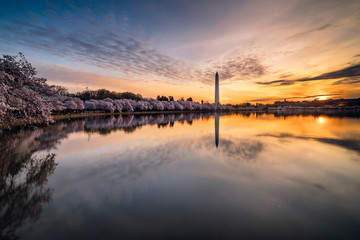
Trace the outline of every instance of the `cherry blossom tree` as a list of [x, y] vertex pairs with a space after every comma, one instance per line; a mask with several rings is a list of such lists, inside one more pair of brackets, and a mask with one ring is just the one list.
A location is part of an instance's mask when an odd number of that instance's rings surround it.
[[26, 123], [39, 122], [43, 121], [47, 123], [52, 122], [51, 112], [60, 112], [66, 109], [71, 110], [78, 110], [80, 111], [84, 109], [83, 103], [80, 99], [63, 96], [66, 91], [64, 87], [49, 86], [46, 82], [45, 78], [36, 77], [37, 72], [20, 52], [18, 56], [14, 56], [4, 55], [0, 60], [0, 122], [2, 126], [9, 127], [15, 122], [20, 119]]
[[0, 121], [5, 127], [10, 127], [10, 124], [20, 118], [27, 122], [32, 122], [39, 121], [39, 116], [43, 121], [48, 122], [52, 121], [51, 115], [51, 107], [41, 95], [37, 92], [31, 89], [31, 87], [23, 84], [26, 81], [16, 81], [14, 77], [4, 71], [3, 72], [0, 66]]

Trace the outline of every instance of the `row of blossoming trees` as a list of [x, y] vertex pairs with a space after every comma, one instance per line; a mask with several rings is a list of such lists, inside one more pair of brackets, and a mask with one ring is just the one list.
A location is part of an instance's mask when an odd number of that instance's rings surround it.
[[96, 100], [92, 99], [84, 102], [84, 110], [102, 110], [108, 112], [123, 112], [146, 111], [185, 111], [200, 111], [231, 110], [231, 107], [223, 105], [218, 105], [206, 103], [207, 104], [201, 104], [196, 102], [184, 101], [160, 101], [153, 99], [144, 99], [137, 101], [129, 99], [118, 99], [114, 100], [109, 98], [102, 100]]
[[65, 95], [62, 87], [48, 85], [45, 78], [40, 78], [36, 76], [37, 72], [25, 58], [20, 52], [19, 56], [12, 56], [4, 55], [0, 60], [0, 124], [9, 126], [11, 122], [17, 119], [22, 119], [28, 122], [41, 121], [47, 122], [52, 121], [51, 114], [59, 114], [74, 111], [79, 112], [88, 111], [117, 112], [150, 111], [191, 111], [202, 110], [206, 111], [225, 110], [231, 110], [230, 106], [207, 104], [200, 104], [196, 102], [186, 101], [161, 101], [153, 99], [144, 99], [139, 100], [123, 99], [114, 99], [106, 98], [101, 100], [97, 99], [92, 99], [83, 101], [79, 98]]

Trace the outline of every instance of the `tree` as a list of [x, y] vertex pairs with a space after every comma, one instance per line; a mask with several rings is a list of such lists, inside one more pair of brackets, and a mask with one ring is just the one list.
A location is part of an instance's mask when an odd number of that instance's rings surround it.
[[188, 101], [192, 102], [193, 101], [192, 97], [189, 97], [189, 99], [188, 97], [186, 101]]
[[125, 99], [140, 100], [142, 99], [142, 95], [141, 94], [137, 94], [130, 92], [124, 92], [120, 94], [119, 99]]
[[161, 96], [161, 98], [158, 94], [157, 99], [159, 101], [169, 101], [169, 99], [165, 96]]
[[53, 88], [54, 91], [58, 94], [64, 96], [68, 96], [69, 94], [68, 89], [62, 86], [56, 85], [52, 85], [51, 88]]
[[174, 101], [174, 97], [172, 96], [167, 97], [169, 98], [169, 101]]
[[78, 92], [78, 93], [72, 95], [73, 97], [77, 97], [84, 101], [92, 99], [101, 100], [107, 98], [114, 99], [112, 100], [119, 99], [127, 99], [138, 100], [138, 101], [142, 99], [142, 95], [141, 94], [137, 94], [130, 92], [120, 92], [110, 91], [105, 89], [91, 90], [87, 89], [82, 92]]
[[[0, 58], [0, 71], [4, 72], [8, 74], [13, 77], [14, 84], [15, 84], [20, 87], [20, 86], [27, 85], [31, 86], [43, 83], [44, 79], [40, 78], [41, 79], [35, 79], [35, 75], [37, 74], [36, 70], [31, 65], [25, 58], [23, 54], [20, 51], [19, 56], [17, 56], [3, 55], [3, 58]], [[19, 60], [16, 58], [20, 58]]]
[[60, 112], [67, 109], [70, 110], [83, 110], [84, 108], [83, 101], [78, 98], [70, 97], [66, 87], [52, 85], [51, 87], [46, 83], [47, 79], [36, 76], [37, 72], [25, 58], [23, 54], [19, 52], [19, 56], [12, 56], [4, 55], [0, 60], [0, 122], [2, 126], [9, 127], [11, 123], [16, 121], [19, 119], [26, 123], [41, 122], [52, 122], [51, 112]]
[[[18, 56], [12, 56], [4, 55], [0, 60], [0, 121], [10, 127], [10, 123], [17, 120], [18, 118], [22, 118], [26, 122], [38, 121], [38, 117], [42, 118], [43, 121], [48, 122], [52, 121], [51, 114], [52, 108], [40, 94], [44, 89], [48, 87], [46, 83], [46, 79], [36, 77], [36, 70], [28, 63], [23, 54], [19, 53], [20, 60], [16, 60]], [[49, 91], [47, 89], [43, 92]]]

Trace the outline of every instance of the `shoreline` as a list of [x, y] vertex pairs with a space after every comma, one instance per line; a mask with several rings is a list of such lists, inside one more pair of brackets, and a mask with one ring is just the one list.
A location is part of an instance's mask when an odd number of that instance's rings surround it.
[[[213, 112], [215, 111], [210, 111], [199, 110], [195, 111], [155, 111], [133, 112], [124, 112], [102, 113], [82, 113], [66, 114], [62, 114], [52, 115], [53, 120], [55, 121], [65, 119], [73, 119], [91, 117], [107, 116], [122, 115], [136, 115], [163, 114], [168, 114], [191, 113], [204, 113]], [[20, 127], [24, 127], [32, 125], [38, 125], [45, 124], [45, 123], [42, 118], [38, 117], [39, 118], [28, 119], [27, 121], [23, 119], [19, 119], [8, 126], [2, 123], [0, 123], [0, 131], [3, 130], [12, 130], [13, 128]]]
[[134, 112], [126, 112], [106, 113], [81, 113], [58, 115], [54, 115], [52, 116], [54, 120], [59, 120], [68, 118], [72, 119], [73, 118], [92, 117], [101, 116], [122, 115], [138, 115], [145, 114], [143, 115], [152, 114], [167, 114], [186, 113], [202, 113], [211, 112], [209, 111], [203, 111], [199, 110], [197, 111], [154, 111]]
[[[128, 112], [99, 113], [81, 113], [67, 114], [63, 114], [51, 115], [54, 121], [66, 119], [72, 119], [92, 117], [127, 115], [145, 115], [162, 114], [199, 113], [215, 113], [218, 111], [206, 111], [202, 110], [190, 111], [182, 111], [179, 110], [175, 111], [160, 111]], [[303, 111], [295, 110], [289, 110], [285, 111], [273, 110], [262, 111], [256, 110], [251, 110], [237, 109], [239, 110], [227, 111], [220, 111], [218, 112], [237, 113], [253, 113], [270, 114], [288, 116], [302, 114], [316, 114], [333, 115], [348, 113], [354, 113], [360, 115], [360, 111], [347, 110], [343, 109], [331, 110], [301, 110]], [[41, 117], [37, 117], [39, 118], [27, 119], [29, 120], [19, 119], [16, 121], [9, 125], [3, 124], [5, 123], [0, 123], [0, 132], [3, 130], [11, 130], [18, 127], [27, 127], [32, 125], [35, 126], [39, 125], [46, 124]]]

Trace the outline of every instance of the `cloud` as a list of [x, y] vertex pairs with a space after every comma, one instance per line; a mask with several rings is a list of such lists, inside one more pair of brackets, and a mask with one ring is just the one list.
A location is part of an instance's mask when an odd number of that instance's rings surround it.
[[355, 64], [357, 65], [350, 66], [337, 71], [334, 71], [322, 74], [315, 77], [309, 78], [304, 78], [293, 80], [277, 80], [266, 82], [256, 82], [257, 84], [264, 85], [270, 85], [281, 86], [292, 85], [299, 82], [305, 82], [322, 80], [335, 79], [343, 78], [348, 77], [359, 77], [360, 75], [360, 64]]
[[286, 78], [291, 76], [294, 75], [289, 73], [285, 73], [281, 75], [280, 74], [280, 78]]
[[[223, 85], [250, 80], [252, 85], [256, 81], [263, 81], [270, 68], [277, 73], [283, 73], [282, 68], [290, 69], [293, 74], [308, 61], [301, 57], [312, 58], [312, 63], [317, 64], [318, 58], [323, 59], [325, 54], [330, 55], [325, 49], [313, 50], [320, 45], [330, 49], [334, 49], [328, 41], [332, 43], [338, 38], [346, 45], [342, 35], [353, 30], [350, 16], [341, 13], [354, 8], [345, 4], [334, 9], [332, 4], [314, 4], [298, 2], [268, 3], [264, 1], [266, 8], [258, 8], [258, 4], [248, 1], [231, 1], [225, 6], [215, 0], [210, 3], [196, 3], [188, 5], [169, 3], [139, 5], [105, 3], [101, 4], [73, 4], [68, 3], [48, 4], [43, 8], [26, 9], [35, 13], [31, 17], [19, 6], [13, 13], [5, 8], [0, 11], [0, 30], [2, 34], [0, 45], [9, 46], [25, 52], [29, 49], [39, 55], [45, 53], [49, 54], [43, 61], [59, 56], [59, 64], [65, 60], [87, 64], [89, 68], [96, 66], [113, 75], [118, 74], [125, 76], [130, 81], [144, 79], [151, 81], [157, 79], [166, 83], [187, 84], [191, 82], [200, 82], [206, 88], [205, 84], [213, 84], [215, 71], [220, 72], [220, 80]], [[265, 85], [291, 85], [298, 81], [306, 81], [286, 72], [282, 76], [268, 79], [278, 81], [258, 83]], [[310, 38], [305, 41], [301, 37], [298, 41], [288, 40], [289, 36], [302, 36], [310, 34]], [[57, 15], [46, 16], [44, 10], [55, 11]], [[295, 67], [290, 66], [293, 62], [292, 57], [296, 58], [300, 55]], [[330, 30], [334, 32], [329, 38], [323, 36]], [[321, 16], [316, 15], [321, 8]], [[349, 41], [355, 39], [349, 35]], [[341, 24], [341, 31], [336, 23]], [[352, 52], [350, 57], [357, 53]], [[338, 52], [344, 52], [340, 48]], [[309, 55], [306, 51], [312, 51]], [[252, 14], [248, 15], [249, 9]], [[146, 40], [151, 37], [152, 41]]]
[[6, 43], [17, 44], [21, 46], [26, 46], [72, 60], [94, 65], [99, 67], [122, 72], [131, 75], [142, 75], [153, 74], [159, 76], [175, 79], [181, 79], [183, 72], [187, 72], [189, 67], [183, 62], [160, 52], [156, 49], [149, 46], [138, 37], [130, 33], [123, 31], [110, 30], [105, 27], [100, 27], [93, 31], [91, 29], [76, 27], [66, 28], [56, 25], [48, 23], [33, 23], [27, 22], [13, 18], [9, 18], [6, 22], [0, 20], [0, 28], [3, 32], [1, 41]]
[[254, 57], [248, 57], [244, 58], [240, 57], [238, 57], [226, 61], [218, 66], [219, 72], [221, 72], [222, 79], [230, 79], [236, 77], [243, 79], [246, 79], [254, 77], [259, 77], [264, 75], [266, 71], [266, 68], [261, 64], [259, 59]]
[[252, 102], [264, 102], [272, 100], [275, 101], [286, 99], [288, 100], [295, 99], [303, 99], [316, 98], [325, 96], [328, 97], [335, 96], [339, 96], [342, 94], [318, 94], [316, 95], [301, 96], [293, 97], [287, 97], [277, 98], [271, 97], [267, 98], [255, 99], [249, 101]]
[[305, 98], [305, 99], [308, 98], [314, 98], [326, 96], [338, 96], [342, 94], [319, 94], [317, 95], [310, 95], [303, 97], [291, 97], [287, 99]]
[[332, 25], [330, 24], [325, 24], [318, 27], [314, 28], [298, 33], [293, 35], [288, 38], [288, 39], [292, 39], [296, 38], [295, 39], [303, 37], [315, 32], [321, 31], [326, 29], [330, 27]]
[[166, 78], [173, 82], [192, 81], [198, 81], [207, 84], [213, 84], [215, 70], [219, 72], [221, 76], [220, 81], [238, 81], [252, 79], [266, 74], [266, 68], [257, 56], [237, 56], [221, 61], [211, 61], [196, 67], [176, 58], [170, 56], [149, 44], [145, 39], [121, 27], [128, 22], [127, 16], [122, 14], [116, 22], [115, 15], [110, 12], [103, 16], [96, 17], [91, 15], [86, 16], [86, 20], [78, 20], [72, 25], [52, 23], [35, 18], [35, 21], [27, 21], [5, 16], [6, 21], [1, 21], [4, 15], [0, 16], [0, 29], [3, 33], [0, 42], [7, 44], [29, 47], [53, 55], [73, 61], [95, 66], [113, 71], [121, 72], [131, 78], [147, 77]]
[[233, 81], [248, 80], [259, 77], [263, 76], [267, 71], [267, 67], [261, 63], [260, 59], [256, 56], [235, 56], [237, 57], [230, 58], [225, 61], [218, 61], [214, 62], [212, 61], [208, 61], [208, 65], [204, 67], [204, 70], [195, 70], [192, 75], [204, 83], [213, 84], [215, 71], [219, 72], [220, 76], [220, 81], [224, 81], [229, 80]]
[[333, 85], [348, 84], [353, 84], [360, 83], [360, 77], [352, 77], [344, 79], [334, 82]]
[[269, 97], [271, 98], [267, 98], [253, 99], [248, 101], [253, 102], [266, 102], [272, 100], [279, 100], [275, 98], [273, 98]]

